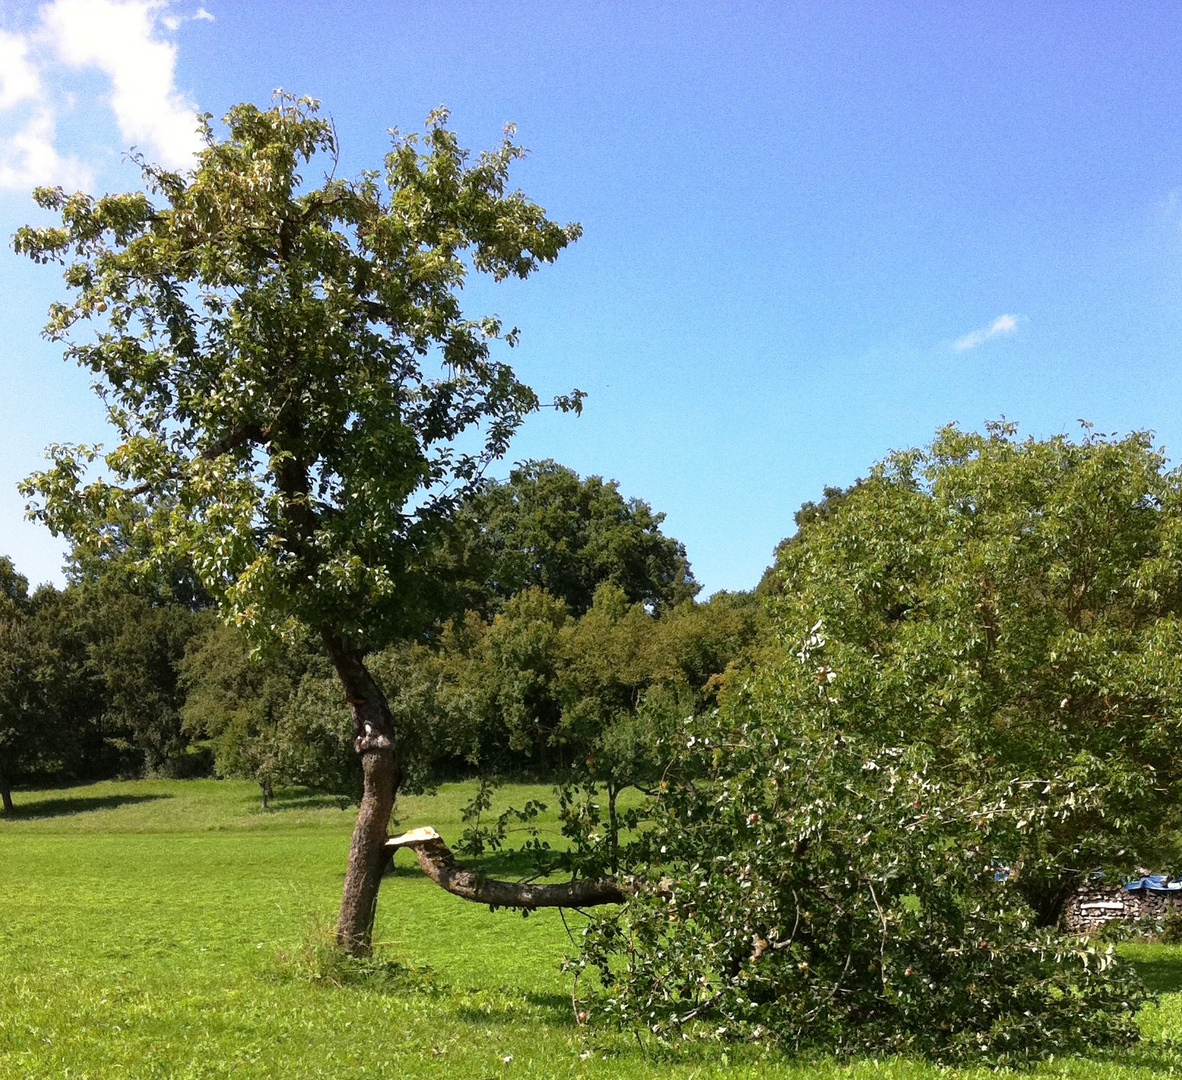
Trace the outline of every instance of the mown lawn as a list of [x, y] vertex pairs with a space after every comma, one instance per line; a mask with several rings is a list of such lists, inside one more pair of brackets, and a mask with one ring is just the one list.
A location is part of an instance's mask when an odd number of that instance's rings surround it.
[[[383, 887], [377, 931], [382, 957], [423, 971], [411, 978], [337, 987], [298, 977], [301, 942], [332, 918], [339, 894], [352, 814], [320, 797], [288, 792], [269, 813], [258, 810], [257, 789], [246, 783], [146, 781], [17, 795], [19, 817], [0, 823], [0, 1076], [9, 1077], [519, 1077], [916, 1077], [966, 1075], [909, 1061], [793, 1062], [753, 1048], [640, 1046], [633, 1036], [579, 1030], [573, 1020], [570, 979], [558, 969], [570, 945], [558, 913], [496, 914], [446, 895], [419, 875], [407, 853]], [[1076, 1077], [1133, 1077], [1182, 1071], [1182, 948], [1127, 946], [1160, 1000], [1141, 1017], [1145, 1040], [1133, 1051], [1092, 1060], [1072, 1059], [1043, 1064], [1037, 1074]], [[404, 827], [433, 823], [450, 841], [456, 839], [466, 788], [448, 786], [436, 796], [402, 800], [398, 812]], [[509, 796], [515, 803], [547, 792], [518, 787]]]

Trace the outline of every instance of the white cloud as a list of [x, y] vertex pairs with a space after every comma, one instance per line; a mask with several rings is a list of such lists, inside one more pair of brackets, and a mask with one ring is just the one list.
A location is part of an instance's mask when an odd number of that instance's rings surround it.
[[162, 0], [54, 0], [41, 9], [42, 23], [54, 53], [66, 64], [75, 68], [96, 68], [110, 76], [112, 87], [110, 103], [123, 138], [143, 151], [147, 157], [173, 169], [188, 167], [200, 145], [196, 130], [196, 105], [184, 97], [175, 87], [176, 46], [154, 36], [163, 6]]
[[22, 34], [0, 30], [0, 189], [26, 190], [39, 184], [91, 186], [91, 172], [81, 160], [59, 150], [58, 121], [77, 106], [72, 71], [99, 71], [110, 80], [110, 92], [94, 104], [112, 111], [124, 147], [135, 146], [150, 160], [172, 168], [187, 168], [201, 144], [196, 133], [196, 105], [175, 87], [177, 46], [162, 35], [189, 20], [213, 21], [213, 16], [201, 6], [192, 17], [171, 14], [168, 0], [50, 0], [39, 7], [39, 23]]
[[90, 173], [76, 158], [63, 157], [55, 147], [55, 116], [46, 99], [46, 91], [38, 69], [30, 56], [30, 40], [21, 35], [0, 31], [0, 114], [15, 110], [17, 106], [32, 103], [23, 117], [18, 113], [14, 116], [16, 132], [0, 139], [0, 190], [16, 190], [26, 192], [38, 185], [59, 184], [82, 187], [89, 185]]
[[74, 157], [62, 157], [55, 147], [55, 121], [50, 109], [43, 106], [37, 108], [15, 134], [0, 141], [0, 190], [16, 190], [26, 192], [39, 185], [60, 185], [72, 188], [87, 188], [93, 185], [90, 171]]
[[[183, 23], [191, 21], [203, 21], [214, 22], [216, 17], [203, 7], [199, 7], [192, 16], [177, 15], [171, 13], [160, 16], [160, 22], [168, 30], [174, 32], [178, 30]], [[167, 4], [168, 0], [164, 0]]]
[[1017, 331], [1018, 321], [1013, 315], [1003, 314], [997, 318], [987, 327], [971, 332], [954, 342], [953, 348], [958, 351], [964, 351], [974, 349], [990, 339], [1000, 336], [1013, 334]]
[[29, 48], [28, 41], [20, 35], [12, 34], [0, 30], [0, 109], [9, 109], [22, 101], [38, 99], [42, 93], [41, 81], [37, 71], [28, 56]]

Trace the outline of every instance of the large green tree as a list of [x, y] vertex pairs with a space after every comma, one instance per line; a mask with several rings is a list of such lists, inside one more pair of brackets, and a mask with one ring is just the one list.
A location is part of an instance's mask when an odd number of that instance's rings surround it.
[[928, 447], [893, 455], [851, 488], [803, 510], [798, 534], [779, 548], [776, 568], [765, 582], [767, 635], [750, 669], [728, 676], [718, 708], [692, 715], [680, 726], [651, 819], [619, 856], [634, 876], [632, 903], [591, 926], [583, 958], [598, 968], [605, 992], [591, 1010], [680, 1038], [689, 1032], [851, 1052], [922, 1052], [943, 1058], [1036, 1056], [1136, 1037], [1137, 988], [1106, 950], [1054, 927], [1066, 894], [1098, 869], [1114, 884], [1139, 865], [1167, 869], [1177, 852], [1182, 721], [1182, 480], [1145, 436], [1024, 439], [1002, 423], [980, 434], [944, 429]]
[[781, 648], [780, 669], [796, 670], [803, 643], [815, 637], [824, 646], [810, 650], [816, 688], [792, 708], [802, 717], [824, 711], [828, 723], [884, 744], [927, 746], [946, 775], [1020, 782], [1033, 822], [1014, 878], [1044, 922], [1053, 922], [1080, 876], [1102, 868], [1116, 877], [1141, 865], [1166, 868], [1176, 833], [1182, 759], [1182, 480], [1143, 433], [1117, 439], [1087, 433], [1082, 441], [1018, 439], [1010, 426], [998, 424], [981, 434], [944, 429], [930, 447], [894, 455], [847, 492], [830, 492], [824, 505], [806, 508], [798, 534], [780, 547], [775, 572], [766, 584]]
[[487, 612], [529, 587], [543, 589], [564, 602], [570, 615], [580, 616], [590, 609], [597, 588], [606, 583], [621, 589], [629, 602], [643, 604], [655, 611], [666, 611], [696, 594], [700, 588], [692, 574], [684, 546], [660, 530], [665, 517], [639, 498], [624, 499], [616, 482], [596, 476], [584, 478], [563, 465], [547, 460], [526, 462], [513, 469], [507, 481], [482, 487], [459, 506], [452, 540], [459, 580], [469, 586], [460, 599]]
[[[229, 112], [223, 137], [203, 119], [204, 144], [192, 172], [174, 173], [141, 162], [147, 191], [97, 198], [40, 188], [34, 196], [61, 224], [18, 231], [14, 247], [39, 262], [64, 262], [69, 298], [52, 308], [47, 334], [94, 375], [119, 440], [114, 449], [54, 446], [51, 465], [26, 485], [38, 518], [95, 552], [117, 526], [129, 550], [189, 564], [227, 619], [258, 639], [306, 629], [322, 641], [352, 710], [355, 748], [363, 763], [364, 791], [350, 852], [338, 927], [340, 943], [355, 952], [369, 947], [390, 816], [401, 773], [391, 712], [363, 657], [390, 639], [419, 629], [433, 616], [432, 529], [439, 516], [504, 452], [514, 431], [540, 400], [491, 349], [516, 340], [495, 318], [468, 318], [459, 291], [470, 272], [524, 279], [578, 236], [578, 226], [559, 226], [508, 181], [509, 168], [524, 152], [510, 140], [473, 159], [460, 147], [442, 112], [430, 116], [424, 136], [395, 134], [383, 168], [350, 181], [336, 176], [337, 141], [333, 127], [312, 102], [283, 97], [268, 111], [242, 104]], [[301, 169], [319, 170], [323, 161], [328, 172], [319, 183], [305, 183]], [[561, 410], [578, 408], [578, 394], [554, 401]]]

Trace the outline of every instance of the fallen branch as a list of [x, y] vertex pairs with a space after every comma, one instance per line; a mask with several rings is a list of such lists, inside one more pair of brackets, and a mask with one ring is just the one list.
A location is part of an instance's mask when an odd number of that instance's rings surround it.
[[569, 908], [623, 903], [626, 898], [624, 891], [615, 880], [576, 880], [559, 884], [516, 883], [491, 879], [460, 866], [444, 841], [429, 825], [386, 840], [385, 846], [392, 854], [405, 847], [413, 850], [424, 874], [443, 889], [466, 900], [487, 904], [492, 908], [515, 908], [527, 911], [546, 907]]

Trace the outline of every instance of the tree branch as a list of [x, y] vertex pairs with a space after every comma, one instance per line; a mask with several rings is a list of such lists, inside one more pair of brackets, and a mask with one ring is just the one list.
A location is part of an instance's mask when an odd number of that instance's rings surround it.
[[[196, 459], [211, 461], [249, 442], [262, 443], [269, 437], [269, 429], [264, 429], [254, 423], [246, 423], [232, 430], [196, 455]], [[139, 497], [150, 492], [157, 484], [153, 481], [145, 481], [124, 491], [132, 497]], [[175, 473], [168, 478], [175, 479]]]
[[560, 884], [541, 885], [493, 880], [461, 867], [444, 841], [434, 829], [428, 826], [386, 840], [385, 847], [393, 854], [403, 847], [413, 850], [425, 875], [446, 891], [469, 901], [488, 904], [493, 909], [501, 907], [529, 910], [546, 907], [569, 908], [625, 903], [626, 894], [619, 884], [612, 880], [576, 880]]
[[252, 422], [247, 422], [228, 432], [199, 453], [198, 457], [205, 460], [213, 460], [222, 455], [231, 451], [248, 442], [259, 443], [266, 441], [270, 434], [269, 430], [262, 428], [259, 424]]

